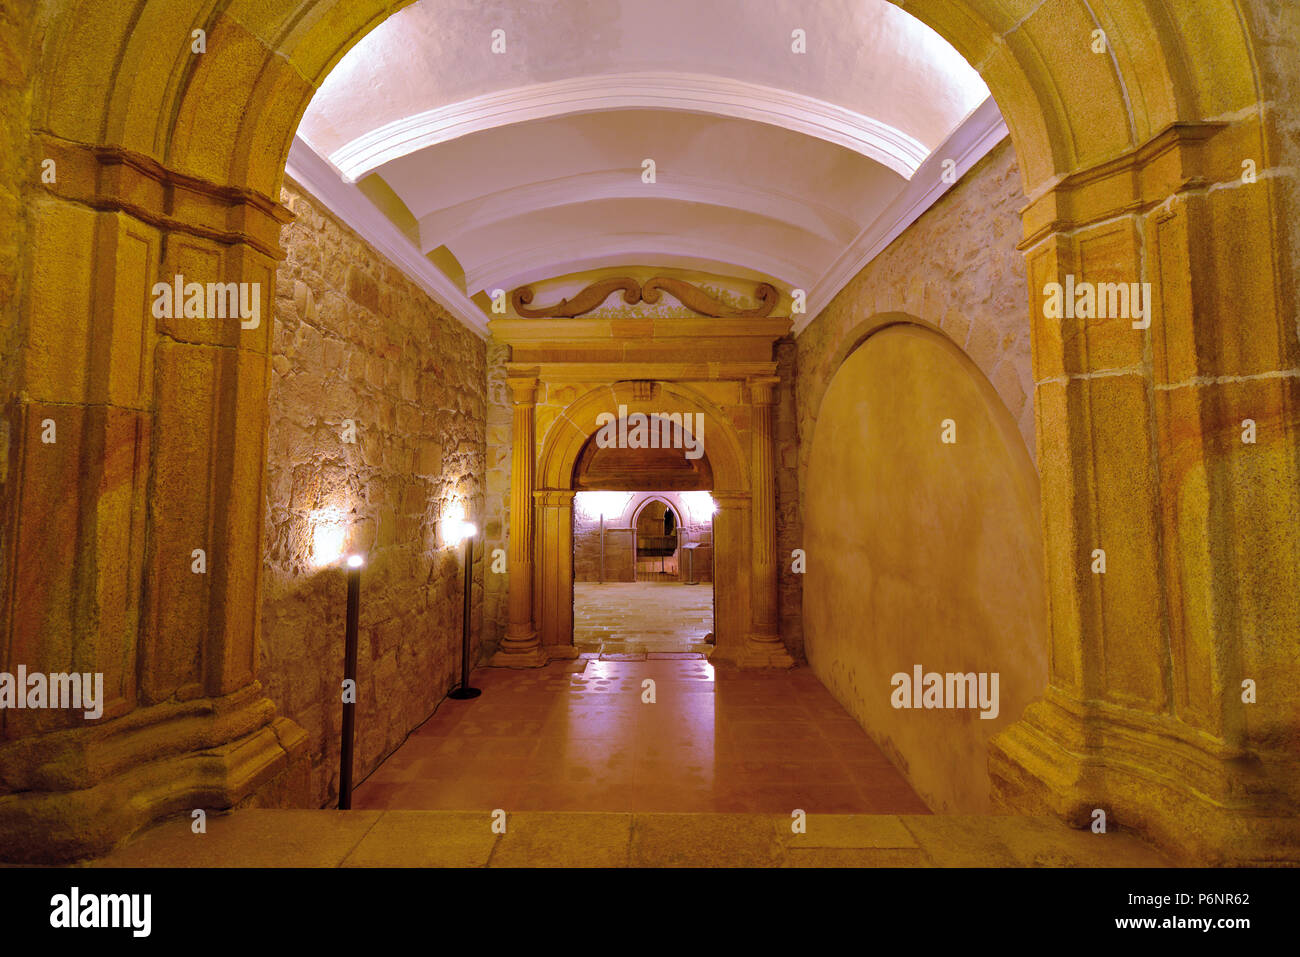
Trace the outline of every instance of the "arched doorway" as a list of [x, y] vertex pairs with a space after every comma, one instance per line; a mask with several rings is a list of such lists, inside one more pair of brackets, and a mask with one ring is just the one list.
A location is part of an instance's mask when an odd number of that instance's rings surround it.
[[634, 556], [636, 562], [635, 577], [637, 581], [674, 581], [679, 579], [680, 526], [681, 522], [671, 504], [656, 498], [644, 503], [634, 517], [632, 528], [635, 534]]
[[579, 456], [574, 477], [573, 540], [573, 645], [579, 652], [607, 654], [674, 653], [711, 653], [713, 649], [713, 526], [712, 469], [706, 456], [689, 460], [680, 449], [600, 448], [594, 435]]
[[[641, 383], [623, 382], [591, 391], [574, 401], [539, 440], [537, 499], [542, 502], [537, 525], [538, 587], [533, 611], [544, 647], [573, 647], [575, 582], [591, 574], [592, 535], [604, 529], [606, 579], [637, 583], [637, 521], [657, 500], [664, 511], [658, 520], [671, 509], [679, 523], [672, 540], [684, 529], [687, 548], [674, 547], [671, 554], [687, 553], [697, 585], [678, 585], [691, 593], [690, 605], [708, 613], [711, 623], [682, 632], [691, 646], [711, 644], [715, 656], [734, 659], [744, 656], [749, 622], [746, 595], [750, 587], [752, 554], [746, 529], [751, 521], [747, 446], [729, 417], [683, 384], [669, 382]], [[641, 413], [653, 420], [669, 416], [696, 423], [701, 455], [688, 457], [681, 448], [606, 447], [599, 441], [601, 416], [611, 408], [621, 408], [628, 418]], [[661, 533], [653, 545], [662, 552], [668, 536]], [[589, 506], [578, 496], [593, 495]]]

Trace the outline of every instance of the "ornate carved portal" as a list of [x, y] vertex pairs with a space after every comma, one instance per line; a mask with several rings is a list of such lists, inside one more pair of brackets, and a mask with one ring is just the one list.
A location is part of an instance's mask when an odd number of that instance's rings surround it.
[[[630, 459], [644, 472], [649, 486], [710, 489], [714, 499], [715, 658], [753, 667], [792, 666], [777, 629], [777, 589], [771, 405], [778, 382], [772, 357], [774, 341], [789, 332], [789, 318], [758, 318], [666, 321], [649, 337], [600, 319], [496, 320], [492, 333], [513, 348], [507, 372], [515, 404], [510, 535], [510, 631], [493, 664], [531, 667], [550, 659], [573, 656], [573, 495], [584, 487], [617, 487]], [[636, 421], [636, 417], [689, 424], [703, 454], [693, 459], [656, 448], [623, 450], [611, 459], [593, 438], [608, 422]], [[532, 501], [531, 514], [518, 503]]]

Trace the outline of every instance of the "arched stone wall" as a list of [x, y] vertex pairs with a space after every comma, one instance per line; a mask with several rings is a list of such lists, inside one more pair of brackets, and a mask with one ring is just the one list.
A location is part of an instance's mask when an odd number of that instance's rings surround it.
[[688, 386], [673, 382], [657, 382], [650, 398], [639, 397], [631, 381], [596, 387], [577, 398], [539, 431], [537, 487], [541, 489], [573, 489], [575, 464], [587, 442], [600, 429], [599, 416], [625, 407], [628, 413], [702, 415], [707, 430], [701, 438], [713, 473], [714, 488], [721, 494], [747, 491], [749, 480], [743, 443], [737, 427], [719, 407]]
[[[807, 474], [805, 534], [808, 567], [805, 579], [805, 649], [813, 670], [899, 767], [935, 812], [980, 813], [992, 809], [987, 757], [990, 739], [1021, 717], [1027, 704], [1042, 695], [1047, 681], [1046, 607], [1037, 474], [1007, 409], [980, 371], [946, 336], [923, 325], [883, 318], [839, 363], [820, 405]], [[980, 708], [962, 684], [960, 701], [940, 700], [942, 707], [915, 707], [923, 698], [913, 676], [918, 664], [925, 674], [983, 674], [989, 696]], [[909, 679], [899, 707], [892, 678], [900, 673]], [[944, 424], [951, 419], [953, 442], [943, 442]]]
[[[1097, 805], [1193, 854], [1265, 859], [1295, 848], [1297, 704], [1274, 697], [1246, 706], [1235, 691], [1251, 675], [1280, 688], [1300, 684], [1300, 529], [1300, 441], [1295, 424], [1299, 359], [1294, 282], [1283, 199], [1294, 195], [1296, 147], [1273, 112], [1258, 63], [1278, 85], [1277, 54], [1252, 35], [1279, 32], [1266, 0], [956, 0], [909, 0], [906, 8], [946, 37], [984, 76], [1010, 128], [1029, 202], [1023, 214], [1032, 328], [1040, 457], [1052, 642], [1050, 692], [995, 748], [995, 781], [1007, 806], [1050, 809], [1081, 822]], [[105, 743], [123, 724], [76, 728], [57, 740], [29, 721], [6, 716], [0, 840], [55, 856], [99, 849], [148, 820], [195, 803], [232, 804], [275, 789], [294, 749], [291, 727], [276, 732], [256, 678], [268, 327], [210, 326], [149, 316], [147, 291], [159, 275], [272, 284], [284, 211], [275, 201], [293, 131], [315, 87], [347, 48], [403, 3], [386, 0], [135, 0], [51, 0], [40, 7], [30, 103], [31, 155], [57, 160], [58, 180], [43, 184], [33, 163], [22, 186], [20, 308], [6, 311], [22, 356], [4, 396], [10, 435], [3, 558], [4, 602], [5, 662], [106, 672], [109, 719], [133, 715], [132, 735]], [[1090, 282], [1153, 282], [1151, 327], [1087, 320], [1042, 322], [1041, 289], [1069, 274]], [[209, 545], [210, 573], [196, 582], [182, 560], [200, 541]], [[1103, 544], [1112, 560], [1104, 582], [1090, 575], [1086, 556]], [[68, 443], [42, 449], [39, 425], [53, 415]], [[206, 30], [206, 53], [191, 52], [191, 30]], [[1257, 443], [1239, 441], [1244, 419], [1257, 423]], [[1245, 160], [1259, 175], [1243, 182]]]
[[684, 524], [679, 509], [660, 495], [656, 494], [647, 497], [638, 504], [634, 511], [631, 522], [633, 534], [633, 543], [634, 565], [638, 546], [637, 540], [640, 533], [639, 519], [646, 507], [652, 502], [657, 502], [664, 506], [665, 510], [673, 515], [678, 526]]

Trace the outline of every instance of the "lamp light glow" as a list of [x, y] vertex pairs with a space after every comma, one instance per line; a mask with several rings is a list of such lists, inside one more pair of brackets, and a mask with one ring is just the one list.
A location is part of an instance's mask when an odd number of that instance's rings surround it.
[[444, 546], [458, 545], [466, 539], [474, 537], [477, 533], [477, 526], [472, 522], [466, 521], [464, 517], [464, 505], [459, 502], [454, 502], [448, 507], [441, 524], [441, 535]]
[[333, 564], [343, 556], [347, 533], [347, 527], [342, 511], [336, 508], [325, 508], [313, 512], [310, 517], [311, 529], [311, 560], [314, 565], [321, 567]]
[[352, 568], [360, 568], [364, 563], [364, 556], [357, 554], [355, 554], [348, 557], [347, 562], [348, 566]]
[[716, 502], [708, 491], [685, 491], [680, 494], [680, 501], [697, 521], [709, 518], [717, 512]]
[[618, 517], [624, 512], [633, 497], [632, 492], [606, 491], [586, 491], [575, 494], [575, 505], [582, 514], [591, 520], [604, 517], [607, 521]]

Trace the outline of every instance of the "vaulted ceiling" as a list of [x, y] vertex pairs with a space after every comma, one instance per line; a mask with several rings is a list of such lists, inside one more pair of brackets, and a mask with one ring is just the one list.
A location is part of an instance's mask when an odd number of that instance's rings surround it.
[[[386, 20], [345, 55], [315, 96], [300, 125], [287, 171], [392, 258], [467, 324], [481, 328], [490, 291], [617, 266], [660, 266], [724, 277], [763, 278], [784, 292], [805, 289], [811, 314], [1007, 132], [977, 73], [932, 30], [885, 0], [765, 0], [760, 9], [746, 0], [538, 0], [529, 2], [421, 0]], [[794, 53], [795, 31], [802, 31], [807, 52]]]

